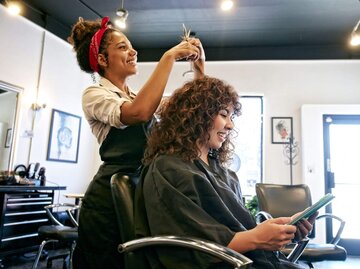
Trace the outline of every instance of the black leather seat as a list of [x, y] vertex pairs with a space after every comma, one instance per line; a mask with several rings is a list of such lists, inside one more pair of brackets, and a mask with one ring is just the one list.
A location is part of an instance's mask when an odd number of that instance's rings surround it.
[[[308, 207], [312, 204], [310, 188], [305, 184], [293, 185], [284, 185], [272, 184], [256, 183], [256, 192], [260, 211], [257, 216], [259, 221], [265, 220], [263, 218], [275, 217], [290, 216]], [[342, 247], [338, 245], [345, 223], [343, 220], [336, 216], [329, 214], [325, 214], [317, 217], [317, 219], [327, 218], [331, 218], [340, 222], [340, 226], [337, 233], [332, 241], [326, 244], [308, 243], [299, 259], [306, 262], [311, 266], [313, 262], [328, 260], [337, 260], [341, 261], [346, 259], [347, 255], [346, 250]], [[289, 244], [282, 252], [286, 255], [288, 255], [294, 247], [294, 244]], [[311, 238], [315, 238], [315, 228], [309, 236]]]
[[[63, 268], [71, 268], [72, 256], [78, 236], [78, 225], [73, 215], [74, 211], [79, 209], [79, 206], [71, 204], [53, 204], [51, 205], [45, 206], [45, 209], [53, 225], [48, 225], [40, 226], [38, 230], [38, 237], [42, 241], [40, 245], [34, 262], [32, 267], [33, 269], [37, 268], [39, 260], [42, 254], [44, 247], [49, 243], [60, 243], [65, 245], [69, 248], [68, 252], [59, 255], [47, 256], [47, 268], [51, 268], [52, 260], [60, 258], [64, 258]], [[53, 208], [65, 208], [71, 222], [73, 226], [67, 226], [61, 223], [52, 213]]]
[[134, 181], [126, 175], [118, 173], [111, 178], [111, 189], [117, 216], [117, 219], [122, 240], [118, 247], [119, 252], [124, 254], [124, 264], [122, 268], [127, 269], [148, 269], [150, 268], [146, 258], [143, 256], [145, 251], [151, 251], [149, 247], [158, 245], [191, 248], [208, 254], [218, 258], [228, 263], [232, 264], [234, 268], [244, 269], [245, 268], [249, 268], [252, 261], [243, 255], [223, 246], [200, 239], [186, 237], [168, 236], [147, 237], [145, 238], [135, 239], [134, 222], [134, 216], [133, 211], [134, 207], [133, 202], [135, 186]]

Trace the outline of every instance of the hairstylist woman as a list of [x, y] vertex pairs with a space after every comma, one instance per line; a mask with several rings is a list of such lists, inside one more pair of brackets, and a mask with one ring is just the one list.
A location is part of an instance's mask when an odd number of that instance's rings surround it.
[[81, 69], [88, 73], [97, 72], [100, 76], [99, 83], [86, 89], [83, 94], [82, 104], [85, 116], [100, 145], [100, 155], [103, 162], [88, 188], [82, 203], [79, 222], [79, 237], [75, 251], [74, 268], [121, 268], [121, 257], [117, 252], [117, 246], [120, 241], [112, 199], [110, 187], [110, 180], [112, 175], [119, 172], [123, 172], [130, 175], [137, 175], [139, 171], [146, 141], [146, 133], [150, 122], [160, 102], [173, 65], [175, 61], [184, 58], [192, 60], [194, 64], [196, 78], [203, 76], [204, 62], [204, 55], [201, 43], [198, 39], [189, 39], [180, 43], [164, 53], [152, 74], [143, 87], [135, 95], [127, 85], [128, 77], [137, 73], [137, 52], [124, 34], [107, 25], [110, 18], [106, 17], [99, 21], [86, 21], [81, 18], [73, 27], [70, 39], [76, 52], [78, 63]]

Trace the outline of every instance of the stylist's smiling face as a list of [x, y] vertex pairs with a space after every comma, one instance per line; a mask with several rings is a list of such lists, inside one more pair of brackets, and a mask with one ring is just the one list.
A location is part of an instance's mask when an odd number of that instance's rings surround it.
[[133, 75], [137, 73], [137, 52], [132, 46], [130, 42], [124, 34], [119, 32], [115, 31], [111, 33], [111, 39], [109, 40], [109, 44], [107, 49], [108, 55], [108, 71], [116, 74], [121, 76], [125, 78], [128, 76]]

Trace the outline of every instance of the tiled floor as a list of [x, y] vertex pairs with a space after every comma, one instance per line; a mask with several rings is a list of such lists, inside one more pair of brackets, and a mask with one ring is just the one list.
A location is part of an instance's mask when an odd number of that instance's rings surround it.
[[[315, 269], [360, 269], [360, 257], [348, 257], [346, 261], [340, 262], [324, 262], [314, 263]], [[11, 258], [13, 259], [5, 260], [4, 263], [4, 268], [13, 269], [31, 269], [35, 255], [36, 254], [27, 254], [27, 255], [16, 257]], [[52, 269], [62, 269], [63, 264], [61, 259], [53, 260]], [[38, 269], [42, 269], [46, 268], [46, 261], [42, 260], [39, 264]]]
[[[3, 263], [4, 268], [11, 269], [31, 269], [36, 255], [35, 251], [31, 253], [28, 253], [23, 255], [10, 257], [4, 260]], [[52, 267], [50, 268], [57, 269], [62, 269], [63, 267], [63, 259], [59, 258], [61, 259], [56, 259], [52, 261]], [[41, 258], [38, 264], [38, 269], [48, 268], [47, 267], [46, 259], [42, 258]], [[51, 252], [51, 255], [55, 255], [64, 253], [64, 250], [57, 250]]]
[[360, 267], [360, 257], [356, 256], [348, 256], [347, 260], [345, 261], [338, 261], [326, 262], [328, 261], [315, 263], [313, 264], [315, 268], [316, 269], [359, 269]]

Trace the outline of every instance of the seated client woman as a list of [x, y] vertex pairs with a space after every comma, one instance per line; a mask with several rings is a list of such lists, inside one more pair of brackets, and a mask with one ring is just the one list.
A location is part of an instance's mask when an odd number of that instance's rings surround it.
[[[231, 136], [234, 128], [233, 118], [240, 115], [241, 106], [238, 94], [231, 86], [216, 78], [205, 77], [186, 84], [175, 92], [160, 108], [160, 120], [151, 132], [144, 160], [146, 165], [136, 191], [135, 202], [135, 215], [136, 231], [138, 236], [174, 235], [183, 236], [191, 236], [216, 242], [244, 254], [254, 261], [252, 268], [301, 268], [300, 265], [288, 262], [285, 257], [280, 257], [276, 252], [295, 238], [299, 239], [308, 234], [312, 227], [313, 218], [301, 221], [298, 226], [288, 225], [292, 217], [283, 217], [269, 220], [257, 225], [253, 217], [244, 206], [239, 182], [236, 174], [225, 166], [232, 152]], [[226, 265], [194, 251], [175, 248], [156, 248], [156, 259], [149, 259], [153, 268], [226, 268]]]

